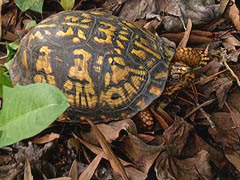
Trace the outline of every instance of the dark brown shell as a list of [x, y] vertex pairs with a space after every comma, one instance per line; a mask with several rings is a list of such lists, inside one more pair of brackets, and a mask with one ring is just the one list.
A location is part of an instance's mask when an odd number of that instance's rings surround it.
[[155, 99], [159, 97], [164, 89], [166, 81], [168, 77], [169, 64], [175, 51], [174, 45], [165, 39], [159, 38], [127, 21], [117, 17], [101, 12], [95, 11], [91, 12], [77, 11], [70, 11], [68, 12], [62, 12], [51, 16], [40, 23], [35, 27], [22, 39], [21, 44], [11, 64], [10, 70], [10, 74], [15, 84], [18, 83], [22, 85], [41, 82], [45, 82], [56, 86], [62, 90], [68, 98], [71, 105], [69, 114], [76, 119], [84, 120], [88, 119], [97, 122], [106, 122], [112, 120], [117, 120], [131, 117], [146, 107]]

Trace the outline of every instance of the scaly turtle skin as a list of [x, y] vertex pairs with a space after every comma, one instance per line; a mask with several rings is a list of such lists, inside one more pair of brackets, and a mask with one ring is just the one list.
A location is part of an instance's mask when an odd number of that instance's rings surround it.
[[[48, 83], [57, 87], [62, 90], [67, 97], [71, 105], [68, 115], [73, 118], [83, 120], [89, 119], [95, 122], [107, 122], [113, 120], [118, 120], [128, 118], [133, 116], [144, 109], [153, 101], [161, 95], [164, 89], [168, 78], [171, 61], [175, 53], [175, 48], [174, 44], [164, 38], [160, 38], [146, 31], [123, 19], [101, 12], [95, 11], [91, 12], [77, 11], [71, 11], [67, 12], [62, 12], [51, 16], [41, 22], [36, 26], [22, 39], [21, 44], [11, 64], [10, 71], [10, 75], [14, 84], [18, 84], [25, 85], [33, 83]], [[202, 56], [200, 51], [183, 50], [187, 57], [184, 62], [189, 62], [188, 56], [195, 53], [200, 54], [190, 64], [197, 65], [201, 62]], [[168, 92], [173, 92], [179, 89], [180, 86], [174, 90], [175, 84]]]

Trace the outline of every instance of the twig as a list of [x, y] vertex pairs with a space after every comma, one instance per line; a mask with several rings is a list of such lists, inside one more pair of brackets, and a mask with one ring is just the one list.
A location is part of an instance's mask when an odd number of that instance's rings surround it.
[[197, 107], [195, 108], [187, 114], [185, 115], [184, 119], [189, 117], [190, 116], [195, 112], [198, 110], [200, 110], [206, 118], [209, 123], [211, 127], [212, 128], [216, 127], [215, 126], [214, 122], [213, 122], [202, 108], [203, 107], [208, 105], [215, 101], [217, 99], [213, 98], [215, 99], [211, 99], [201, 104], [196, 103], [197, 105]]
[[225, 59], [224, 57], [223, 62], [226, 67], [230, 72], [232, 76], [236, 79], [238, 85], [240, 88], [240, 82], [237, 76], [230, 67], [227, 63]]

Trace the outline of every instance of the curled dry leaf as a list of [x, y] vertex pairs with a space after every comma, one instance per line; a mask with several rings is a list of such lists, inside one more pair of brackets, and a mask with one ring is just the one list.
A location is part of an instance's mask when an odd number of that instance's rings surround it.
[[124, 137], [123, 141], [122, 141], [120, 150], [124, 152], [127, 157], [136, 165], [139, 170], [140, 170], [146, 175], [156, 159], [161, 152], [162, 151], [164, 150], [164, 147], [160, 146], [152, 146], [145, 143], [134, 135], [128, 132], [128, 135]]
[[92, 177], [95, 171], [99, 164], [101, 159], [102, 159], [103, 155], [103, 151], [101, 154], [97, 155], [94, 159], [82, 173], [79, 178], [79, 180], [90, 180]]
[[211, 116], [211, 118], [214, 122], [216, 124], [216, 128], [211, 128], [210, 127], [209, 132], [215, 141], [220, 144], [227, 150], [236, 150], [240, 148], [239, 137], [240, 136], [239, 131], [239, 126], [236, 126], [235, 120], [238, 124], [239, 125], [240, 113], [232, 113], [220, 112], [216, 112], [218, 113], [213, 113]]
[[230, 8], [229, 13], [229, 17], [237, 30], [240, 31], [240, 14], [239, 10], [236, 5], [237, 4], [233, 4]]
[[233, 166], [234, 164], [234, 166], [240, 173], [240, 151], [238, 150], [239, 151], [226, 152], [225, 157], [226, 155], [226, 158], [230, 161]]
[[209, 162], [209, 155], [207, 151], [203, 150], [202, 150], [193, 157], [192, 158], [180, 159], [173, 157], [172, 157], [166, 152], [161, 153], [157, 160], [154, 168], [158, 179], [167, 179], [172, 180], [179, 179], [177, 180], [196, 179], [212, 179], [213, 175], [211, 171], [211, 168], [208, 162]]
[[163, 137], [165, 140], [167, 145], [172, 145], [177, 148], [174, 148], [174, 154], [176, 155], [180, 155], [189, 137], [189, 135], [193, 128], [193, 126], [186, 122], [181, 119], [177, 118], [174, 123], [163, 133]]
[[227, 77], [219, 77], [215, 80], [217, 81], [212, 81], [207, 84], [203, 87], [204, 91], [204, 93], [208, 98], [212, 93], [216, 93], [216, 94], [218, 101], [218, 107], [221, 108], [222, 108], [227, 97], [227, 94], [230, 89], [233, 83], [232, 80]]
[[[104, 136], [108, 143], [111, 143], [112, 141], [117, 139], [121, 130], [127, 130], [127, 131], [132, 133], [135, 134], [137, 133], [137, 130], [135, 125], [133, 121], [129, 119], [125, 119], [127, 120], [118, 121], [114, 121], [110, 123], [106, 124], [102, 123], [98, 124], [96, 124], [97, 127], [101, 132]], [[82, 130], [81, 134], [83, 138], [84, 139], [89, 142], [93, 144], [98, 144], [98, 142], [96, 139], [95, 133], [94, 133], [91, 128], [90, 132], [83, 132]]]
[[31, 170], [30, 161], [29, 163], [28, 159], [25, 160], [24, 175], [24, 180], [33, 180], [33, 178]]
[[53, 140], [61, 138], [60, 137], [60, 135], [56, 133], [52, 133], [50, 134], [45, 134], [44, 136], [40, 137], [35, 137], [32, 141], [33, 143], [38, 144], [42, 144], [53, 141]]

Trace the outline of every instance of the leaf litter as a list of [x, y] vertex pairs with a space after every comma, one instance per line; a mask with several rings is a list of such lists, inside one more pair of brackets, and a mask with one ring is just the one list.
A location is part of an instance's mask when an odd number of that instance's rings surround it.
[[[222, 1], [218, 3], [212, 0], [191, 1], [175, 0], [168, 1], [162, 0], [109, 0], [92, 2], [76, 0], [73, 9], [106, 9], [110, 12], [146, 28], [157, 35], [168, 38], [182, 47], [196, 47], [207, 48], [211, 62], [205, 67], [195, 72], [197, 77], [191, 86], [180, 91], [169, 105], [160, 112], [152, 104], [151, 108], [160, 123], [156, 122], [153, 130], [149, 132], [140, 132], [131, 119], [103, 124], [91, 125], [91, 127], [62, 121], [56, 123], [32, 139], [28, 139], [10, 146], [0, 149], [0, 179], [54, 179], [129, 179], [133, 180], [154, 179], [240, 179], [240, 153], [239, 149], [240, 123], [239, 59], [240, 35], [239, 6], [232, 1]], [[51, 14], [62, 10], [61, 6], [54, 1], [45, 2], [42, 15], [31, 11], [21, 12], [17, 8], [13, 1], [3, 3], [2, 12], [2, 40], [11, 42], [22, 36], [28, 31], [23, 28], [32, 20], [40, 21]], [[6, 53], [5, 49], [1, 45], [1, 53]], [[213, 128], [207, 118], [215, 124]]]

